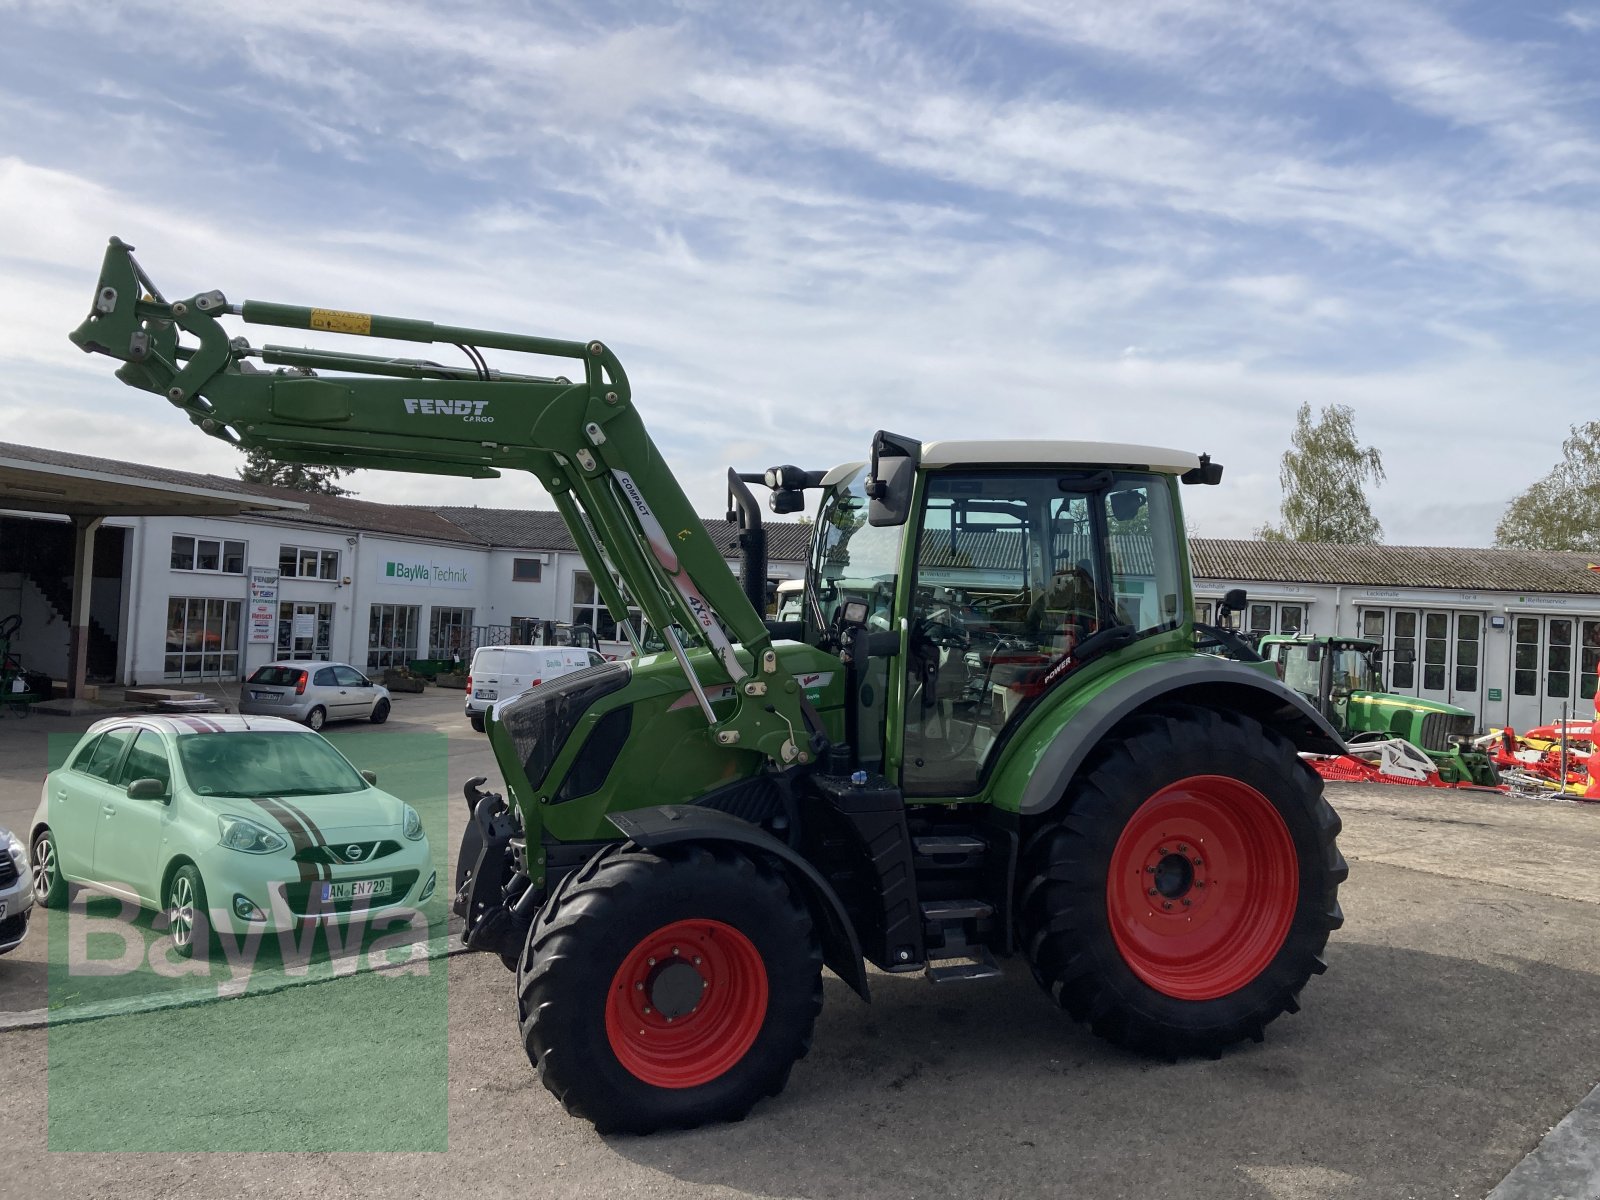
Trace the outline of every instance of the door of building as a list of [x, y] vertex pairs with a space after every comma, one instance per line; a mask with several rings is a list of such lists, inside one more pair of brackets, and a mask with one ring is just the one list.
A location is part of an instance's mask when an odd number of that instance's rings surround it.
[[[1362, 608], [1359, 615], [1360, 636], [1381, 642], [1388, 653], [1384, 658], [1386, 689], [1397, 694], [1412, 695], [1465, 708], [1483, 722], [1485, 686], [1482, 659], [1484, 613], [1473, 611], [1413, 608]], [[1412, 662], [1397, 661], [1411, 656]]]
[[1596, 673], [1600, 668], [1600, 618], [1547, 615], [1514, 615], [1511, 622], [1511, 668], [1507, 723], [1520, 731], [1561, 720], [1564, 706], [1569, 719], [1589, 720], [1595, 715]]

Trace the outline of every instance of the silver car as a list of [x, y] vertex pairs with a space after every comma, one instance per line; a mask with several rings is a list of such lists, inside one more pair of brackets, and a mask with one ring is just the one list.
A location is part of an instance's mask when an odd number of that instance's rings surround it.
[[30, 874], [27, 853], [22, 841], [5, 829], [0, 827], [0, 954], [4, 954], [20, 946], [27, 933], [30, 915], [34, 904], [34, 885]]
[[324, 661], [279, 661], [259, 667], [242, 686], [239, 707], [241, 714], [281, 716], [302, 722], [317, 731], [328, 721], [362, 719], [378, 724], [387, 720], [392, 706], [387, 688], [373, 682], [351, 665]]

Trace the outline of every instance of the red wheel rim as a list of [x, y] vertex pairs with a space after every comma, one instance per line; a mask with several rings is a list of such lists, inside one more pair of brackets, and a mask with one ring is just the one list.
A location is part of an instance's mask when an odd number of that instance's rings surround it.
[[616, 972], [608, 995], [605, 1017], [610, 1047], [621, 1065], [641, 1081], [661, 1088], [690, 1088], [716, 1080], [744, 1057], [761, 1030], [768, 1006], [768, 979], [760, 953], [744, 934], [723, 922], [696, 919], [674, 922], [657, 930], [636, 944]]
[[1279, 811], [1262, 793], [1237, 779], [1207, 775], [1184, 778], [1154, 793], [1132, 816], [1113, 850], [1107, 882], [1108, 918], [1115, 943], [1129, 969], [1148, 986], [1175, 999], [1202, 1001], [1223, 997], [1249, 984], [1273, 961], [1288, 935], [1298, 902], [1298, 863], [1293, 840]]

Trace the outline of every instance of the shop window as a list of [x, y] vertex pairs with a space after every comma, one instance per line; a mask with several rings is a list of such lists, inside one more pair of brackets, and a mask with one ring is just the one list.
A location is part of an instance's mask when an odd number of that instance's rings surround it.
[[1571, 681], [1573, 622], [1565, 618], [1550, 618], [1548, 622], [1546, 658], [1546, 697], [1566, 699], [1571, 692]]
[[240, 620], [242, 601], [210, 598], [173, 597], [169, 598], [164, 673], [168, 679], [237, 679], [239, 675]]
[[283, 602], [279, 606], [276, 657], [281, 660], [299, 660], [326, 659], [331, 655], [331, 631], [334, 607], [333, 603]]
[[513, 560], [513, 582], [540, 582], [542, 578], [542, 563], [539, 559], [518, 557]]
[[279, 564], [280, 575], [285, 578], [303, 578], [335, 581], [340, 578], [339, 569], [340, 556], [338, 551], [311, 547], [301, 547], [280, 545]]
[[469, 657], [472, 646], [471, 628], [474, 610], [470, 608], [433, 607], [430, 614], [428, 657], [434, 659], [452, 659]]
[[417, 656], [417, 640], [420, 606], [382, 604], [371, 606], [369, 624], [368, 669], [381, 669], [391, 667], [403, 667]]
[[245, 569], [246, 543], [238, 540], [226, 540], [186, 535], [174, 535], [171, 540], [170, 566], [176, 570], [242, 575]]
[[[597, 638], [603, 641], [623, 640], [627, 636], [620, 632], [611, 614], [598, 594], [593, 577], [587, 572], [574, 572], [574, 595], [571, 620], [573, 625], [587, 625], [594, 629]], [[628, 619], [636, 630], [642, 628], [642, 615], [638, 607], [628, 606]]]

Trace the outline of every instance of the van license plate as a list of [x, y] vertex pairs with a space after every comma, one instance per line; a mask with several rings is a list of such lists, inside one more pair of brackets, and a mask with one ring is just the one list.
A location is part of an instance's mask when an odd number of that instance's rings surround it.
[[481, 688], [474, 691], [474, 698], [485, 700], [493, 700], [497, 699], [497, 690]]
[[392, 879], [387, 878], [380, 879], [325, 882], [322, 887], [321, 899], [325, 902], [379, 897], [389, 895], [392, 889]]

